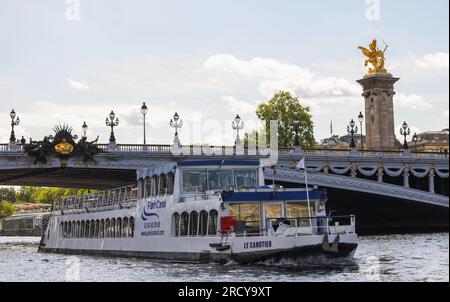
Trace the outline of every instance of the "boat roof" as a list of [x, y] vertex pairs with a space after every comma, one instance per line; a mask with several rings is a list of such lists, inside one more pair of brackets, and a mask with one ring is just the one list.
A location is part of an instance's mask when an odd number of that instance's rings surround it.
[[[249, 202], [256, 201], [254, 202], [267, 201], [307, 201], [307, 197], [306, 190], [293, 190], [275, 191], [271, 190], [269, 191], [265, 191], [235, 192], [232, 191], [228, 192], [222, 192], [222, 198], [224, 202]], [[309, 200], [321, 200], [323, 196], [324, 192], [317, 190], [309, 190]]]
[[188, 167], [221, 166], [243, 166], [256, 167], [260, 165], [260, 160], [194, 160], [192, 161], [168, 162], [162, 162], [151, 167], [143, 168], [137, 171], [137, 179], [144, 179], [148, 177], [151, 177], [170, 173], [174, 173], [176, 167]]
[[137, 179], [144, 179], [148, 177], [151, 177], [170, 173], [174, 173], [176, 167], [176, 163], [174, 162], [165, 162], [158, 164], [151, 167], [141, 169], [137, 171]]
[[177, 166], [181, 167], [194, 166], [257, 166], [261, 165], [259, 160], [196, 160], [194, 161], [182, 161], [177, 163]]

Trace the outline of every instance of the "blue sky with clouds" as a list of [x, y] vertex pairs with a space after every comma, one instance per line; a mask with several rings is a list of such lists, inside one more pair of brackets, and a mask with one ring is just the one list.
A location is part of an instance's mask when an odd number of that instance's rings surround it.
[[[354, 82], [365, 74], [363, 59], [356, 46], [368, 44], [372, 38], [384, 39], [389, 45], [387, 67], [392, 74], [401, 78], [396, 86], [395, 117], [398, 126], [406, 119], [416, 131], [448, 128], [449, 56], [449, 2], [445, 0], [426, 1], [380, 0], [379, 20], [368, 20], [365, 14], [375, 0], [263, 1], [238, 0], [220, 1], [193, 0], [189, 1], [48, 0], [44, 1], [20, 0], [0, 0], [0, 112], [4, 116], [0, 130], [0, 141], [7, 142], [9, 135], [8, 113], [13, 106], [23, 120], [16, 133], [26, 137], [41, 138], [54, 124], [66, 122], [78, 129], [84, 120], [89, 124], [91, 136], [99, 134], [101, 141], [108, 141], [108, 130], [103, 120], [112, 108], [122, 120], [116, 134], [120, 143], [137, 143], [142, 141], [139, 107], [144, 99], [150, 104], [148, 140], [153, 143], [169, 143], [171, 138], [168, 120], [177, 110], [186, 123], [180, 134], [185, 143], [202, 141], [215, 144], [232, 142], [231, 119], [239, 112], [247, 122], [247, 130], [253, 126], [255, 105], [269, 99], [276, 90], [286, 89], [300, 97], [302, 103], [311, 107], [314, 116], [316, 140], [329, 135], [329, 125], [332, 118], [335, 132], [343, 134], [350, 119], [356, 117], [363, 107], [360, 87]], [[79, 20], [68, 20], [67, 11], [79, 3]]]

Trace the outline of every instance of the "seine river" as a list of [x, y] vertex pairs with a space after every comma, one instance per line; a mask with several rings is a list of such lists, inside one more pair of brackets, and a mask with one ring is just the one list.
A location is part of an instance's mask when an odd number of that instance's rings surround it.
[[210, 281], [219, 282], [228, 281], [232, 282], [241, 281], [249, 282], [254, 281], [416, 281], [440, 281], [449, 282], [449, 233], [444, 233], [431, 234], [395, 235], [361, 237], [357, 253], [353, 261], [306, 261], [300, 264], [286, 263], [264, 263], [248, 266], [205, 264], [184, 264], [132, 258], [112, 258], [88, 256], [72, 256], [52, 254], [41, 254], [36, 252], [39, 239], [34, 237], [0, 237], [0, 281], [167, 281]]

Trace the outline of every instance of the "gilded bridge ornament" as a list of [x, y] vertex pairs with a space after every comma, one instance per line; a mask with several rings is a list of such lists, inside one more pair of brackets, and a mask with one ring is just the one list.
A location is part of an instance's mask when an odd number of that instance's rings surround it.
[[57, 144], [54, 148], [57, 153], [64, 155], [69, 155], [73, 152], [74, 148], [73, 145], [67, 142], [66, 139], [63, 139], [61, 143]]
[[374, 39], [373, 40], [370, 44], [368, 49], [364, 47], [358, 47], [362, 52], [368, 59], [365, 62], [365, 66], [371, 65], [373, 67], [369, 68], [368, 74], [387, 74], [387, 70], [385, 68], [385, 53], [388, 47], [387, 44], [382, 52], [377, 46], [377, 41], [378, 40]]
[[24, 150], [27, 154], [35, 159], [34, 164], [40, 163], [45, 164], [47, 163], [49, 157], [54, 156], [60, 159], [61, 167], [66, 167], [69, 159], [73, 157], [81, 157], [85, 163], [91, 162], [96, 163], [94, 156], [102, 152], [103, 151], [96, 146], [98, 139], [89, 142], [84, 135], [79, 141], [77, 135], [72, 135], [72, 128], [66, 125], [59, 125], [54, 128], [55, 135], [45, 136], [42, 141], [33, 141], [24, 146]]

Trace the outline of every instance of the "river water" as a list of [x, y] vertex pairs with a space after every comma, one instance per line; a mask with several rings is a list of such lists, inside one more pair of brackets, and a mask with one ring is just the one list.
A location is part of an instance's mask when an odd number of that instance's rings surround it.
[[283, 282], [298, 281], [438, 281], [449, 282], [449, 233], [436, 233], [429, 234], [393, 235], [361, 237], [357, 252], [353, 260], [334, 260], [316, 259], [294, 264], [289, 262], [271, 263], [244, 266], [232, 265], [175, 263], [143, 259], [87, 256], [75, 256], [37, 253], [39, 238], [33, 237], [0, 237], [0, 281], [177, 281], [182, 282], [187, 281], [240, 282], [279, 281]]

